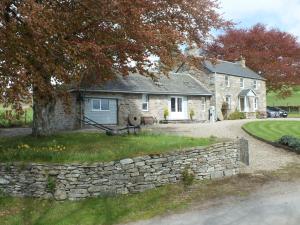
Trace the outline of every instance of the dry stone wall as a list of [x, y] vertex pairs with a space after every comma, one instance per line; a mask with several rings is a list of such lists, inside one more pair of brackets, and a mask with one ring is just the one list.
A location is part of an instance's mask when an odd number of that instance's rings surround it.
[[212, 179], [225, 177], [235, 175], [239, 173], [240, 156], [240, 141], [221, 143], [206, 147], [197, 147], [160, 155], [151, 155], [104, 163], [82, 164], [44, 164], [32, 163], [28, 164], [8, 163], [0, 163], [0, 190], [8, 195], [21, 197], [25, 196], [45, 198], [54, 198], [58, 200], [77, 200], [89, 197], [103, 196], [121, 194], [136, 193], [162, 186], [162, 185], [179, 182], [182, 178], [182, 173], [187, 167], [191, 170], [197, 180]]

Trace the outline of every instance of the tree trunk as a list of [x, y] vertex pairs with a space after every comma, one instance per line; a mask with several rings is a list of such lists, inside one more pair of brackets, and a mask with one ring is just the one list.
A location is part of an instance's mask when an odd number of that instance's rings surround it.
[[55, 128], [55, 108], [56, 102], [55, 97], [52, 97], [45, 99], [34, 96], [33, 101], [33, 125], [32, 134], [35, 136], [48, 136], [54, 133], [56, 129]]

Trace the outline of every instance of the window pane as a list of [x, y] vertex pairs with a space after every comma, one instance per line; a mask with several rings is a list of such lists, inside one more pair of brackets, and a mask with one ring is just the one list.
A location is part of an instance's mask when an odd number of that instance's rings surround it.
[[175, 112], [176, 110], [176, 99], [175, 98], [171, 98], [171, 112]]
[[100, 100], [94, 99], [92, 101], [92, 109], [95, 110], [100, 110]]
[[101, 110], [109, 110], [109, 99], [101, 99]]
[[142, 110], [147, 111], [148, 109], [148, 103], [146, 102], [147, 103], [142, 103]]
[[177, 102], [178, 100], [178, 112], [182, 112], [182, 98], [178, 98]]
[[240, 87], [243, 87], [244, 85], [243, 81], [244, 83], [244, 81], [241, 77], [240, 82]]

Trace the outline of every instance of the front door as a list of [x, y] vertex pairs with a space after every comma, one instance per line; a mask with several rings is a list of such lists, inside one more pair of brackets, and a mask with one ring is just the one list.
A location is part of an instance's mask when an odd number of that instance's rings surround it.
[[177, 120], [188, 119], [186, 118], [187, 112], [186, 114], [187, 108], [187, 101], [186, 97], [171, 97], [170, 100], [169, 105], [169, 109], [170, 113], [169, 118], [171, 120]]

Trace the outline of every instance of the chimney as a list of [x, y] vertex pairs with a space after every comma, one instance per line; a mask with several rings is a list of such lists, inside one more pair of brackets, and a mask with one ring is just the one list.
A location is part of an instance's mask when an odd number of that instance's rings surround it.
[[240, 65], [244, 68], [246, 67], [246, 61], [244, 57], [242, 56], [241, 55], [241, 60], [237, 62], [241, 64]]

